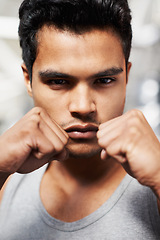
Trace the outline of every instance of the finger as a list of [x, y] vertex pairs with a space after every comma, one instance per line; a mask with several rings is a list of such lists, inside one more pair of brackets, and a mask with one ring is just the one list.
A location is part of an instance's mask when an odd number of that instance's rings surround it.
[[97, 138], [100, 140], [98, 141], [103, 141], [103, 139], [110, 140], [114, 139], [120, 135], [124, 132], [124, 127], [122, 125], [118, 126], [120, 125], [116, 126], [115, 126], [112, 128], [107, 127], [102, 130], [97, 132]]
[[106, 150], [107, 154], [119, 160], [122, 162], [126, 161], [126, 156], [132, 152], [136, 145], [138, 141], [138, 138], [141, 133], [141, 129], [137, 128], [130, 128], [129, 131], [120, 131], [123, 129], [119, 128], [118, 128], [106, 134], [102, 137], [98, 139], [98, 143], [100, 146], [101, 147]]
[[59, 135], [61, 136], [58, 136], [56, 131], [55, 133], [47, 124], [42, 121], [41, 121], [39, 125], [39, 127], [41, 131], [49, 141], [53, 144], [55, 153], [56, 154], [61, 152], [67, 143], [67, 138], [63, 136], [63, 139], [60, 133]]
[[37, 138], [36, 143], [36, 147], [34, 147], [34, 150], [32, 145], [32, 150], [30, 154], [25, 161], [21, 162], [21, 163], [18, 168], [17, 172], [22, 173], [26, 173], [31, 172], [54, 160], [64, 161], [64, 160], [68, 158], [68, 153], [67, 149], [63, 148], [58, 154], [55, 150], [55, 148], [53, 144], [39, 131], [40, 132], [36, 134]]
[[121, 133], [126, 127], [126, 123], [127, 124], [125, 120], [126, 119], [115, 118], [117, 119], [114, 119], [110, 121], [103, 124], [103, 127], [101, 124], [99, 127], [99, 131], [97, 133], [97, 137], [100, 138], [109, 133], [117, 129], [121, 129]]
[[118, 116], [120, 117], [116, 117], [110, 120], [108, 120], [108, 121], [103, 123], [99, 125], [99, 130], [103, 130], [104, 128], [109, 126], [115, 123], [116, 121], [117, 123], [117, 119], [119, 122], [119, 119], [123, 116]]
[[114, 129], [108, 129], [108, 128], [103, 130], [103, 134], [101, 131], [101, 135], [97, 133], [98, 143], [101, 147], [105, 149], [109, 144], [120, 136], [121, 136], [124, 130], [123, 129], [121, 126], [118, 126], [118, 127], [113, 130]]
[[29, 137], [26, 141], [26, 143], [30, 148], [33, 153], [34, 151], [34, 153], [37, 158], [41, 158], [41, 154], [42, 156], [44, 155], [55, 152], [55, 147], [51, 141], [38, 129], [36, 129]]
[[42, 119], [55, 133], [56, 131], [57, 135], [60, 135], [62, 140], [63, 139], [65, 135], [66, 138], [68, 138], [68, 134], [53, 120], [50, 117], [47, 112], [43, 109], [39, 107], [36, 107], [34, 108], [26, 114], [24, 118], [28, 121], [30, 119], [36, 120], [35, 121], [35, 122], [37, 121], [39, 125], [40, 119]]
[[133, 109], [129, 111], [120, 116], [116, 117], [115, 118], [108, 121], [104, 123], [103, 123], [99, 126], [99, 130], [103, 130], [106, 127], [108, 127], [120, 125], [124, 123], [125, 124], [127, 124], [129, 119], [131, 120], [135, 119], [139, 119], [140, 120], [143, 122], [144, 121], [144, 117], [143, 112], [142, 114], [139, 110]]
[[117, 160], [118, 160], [119, 163], [124, 164], [127, 160], [126, 153], [122, 151], [122, 147], [120, 142], [118, 141], [120, 140], [116, 140], [114, 141], [110, 144], [107, 146], [106, 150], [107, 154]]
[[[45, 136], [41, 131], [37, 130], [36, 130], [26, 140], [25, 149], [23, 145], [22, 146], [23, 150], [26, 152], [26, 150], [29, 154], [30, 155], [27, 154], [23, 160], [19, 161], [16, 171], [24, 173], [30, 172], [35, 170], [47, 163], [51, 157], [51, 156], [55, 155], [55, 150], [53, 145]], [[27, 145], [28, 151], [26, 148]]]
[[62, 141], [64, 140], [66, 143], [66, 139], [68, 139], [68, 134], [57, 124], [55, 120], [51, 119], [48, 114], [44, 111], [41, 111], [40, 115], [46, 124], [55, 132], [57, 136], [59, 136]]
[[60, 130], [61, 130], [64, 135], [68, 138], [69, 138], [69, 137], [66, 131], [53, 119], [52, 120], [59, 129]]
[[99, 126], [99, 131], [97, 132], [97, 136], [98, 138], [102, 137], [107, 134], [110, 132], [108, 131], [114, 131], [114, 129], [121, 129], [121, 132], [117, 131], [121, 134], [123, 134], [123, 130], [125, 133], [128, 129], [129, 132], [131, 128], [133, 128], [137, 127], [141, 129], [145, 123], [145, 119], [143, 115], [140, 111], [136, 110], [133, 110], [129, 111], [121, 116], [111, 120]]

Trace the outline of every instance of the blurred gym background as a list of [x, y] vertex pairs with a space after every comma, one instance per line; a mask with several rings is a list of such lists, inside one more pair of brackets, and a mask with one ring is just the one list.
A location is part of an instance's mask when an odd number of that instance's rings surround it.
[[[126, 111], [133, 108], [137, 108], [143, 111], [144, 115], [160, 140], [160, 0], [128, 0], [132, 11], [133, 39], [133, 46], [130, 59], [132, 63], [132, 68], [127, 89], [127, 95], [125, 112]], [[22, 62], [21, 57], [21, 50], [19, 46], [17, 30], [18, 28], [18, 9], [22, 0], [0, 0], [0, 134], [10, 127], [26, 113], [33, 105], [32, 101], [28, 95], [24, 86], [22, 73], [20, 67]]]

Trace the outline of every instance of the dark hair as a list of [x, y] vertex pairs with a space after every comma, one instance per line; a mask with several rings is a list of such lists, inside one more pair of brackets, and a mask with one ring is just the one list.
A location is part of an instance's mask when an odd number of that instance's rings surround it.
[[49, 26], [52, 25], [59, 29], [73, 32], [77, 34], [81, 34], [85, 32], [89, 31], [93, 29], [103, 29], [101, 30], [111, 29], [118, 34], [122, 43], [123, 50], [125, 58], [127, 64], [130, 53], [131, 47], [132, 36], [131, 21], [131, 16], [130, 11], [127, 0], [24, 0], [21, 5], [19, 11], [19, 16], [20, 20], [19, 31], [20, 45], [22, 48], [22, 56], [30, 75], [30, 80], [32, 77], [32, 67], [34, 62], [36, 58], [37, 50], [37, 42], [36, 35], [38, 31], [42, 26], [47, 25]]

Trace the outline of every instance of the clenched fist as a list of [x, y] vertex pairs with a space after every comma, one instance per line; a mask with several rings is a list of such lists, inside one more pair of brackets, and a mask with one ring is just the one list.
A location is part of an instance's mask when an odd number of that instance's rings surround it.
[[131, 110], [123, 115], [100, 125], [99, 130], [97, 134], [99, 144], [103, 149], [101, 153], [101, 158], [106, 160], [108, 155], [116, 159], [120, 163], [121, 163], [127, 172], [138, 180], [142, 184], [151, 187], [160, 198], [160, 144], [157, 138], [142, 113], [138, 110]]
[[49, 115], [41, 108], [35, 107], [28, 113], [18, 122], [11, 128], [3, 134], [0, 138], [0, 173], [6, 173], [10, 174], [16, 172], [23, 173], [27, 173], [35, 170], [39, 168], [48, 162], [54, 160], [64, 160], [67, 156], [67, 151], [65, 147], [68, 141], [68, 135], [57, 123], [50, 119]]

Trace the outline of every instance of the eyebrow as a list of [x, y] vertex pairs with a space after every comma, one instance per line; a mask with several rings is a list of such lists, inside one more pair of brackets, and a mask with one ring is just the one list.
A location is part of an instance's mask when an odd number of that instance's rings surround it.
[[50, 70], [44, 70], [46, 71], [41, 71], [39, 72], [39, 76], [42, 78], [73, 78], [73, 76], [71, 76], [71, 75], [59, 72]]
[[107, 76], [112, 76], [117, 75], [123, 72], [123, 69], [121, 68], [116, 67], [112, 67], [112, 68], [105, 70], [101, 72], [99, 72], [91, 76], [93, 78], [95, 78]]
[[[47, 78], [45, 79], [52, 78], [58, 78], [73, 79], [77, 79], [77, 77], [75, 77], [69, 74], [59, 72], [48, 69], [49, 70], [41, 71], [39, 73], [40, 78], [44, 79]], [[107, 69], [103, 71], [101, 71], [88, 77], [88, 79], [104, 77], [105, 76], [112, 76], [117, 75], [123, 72], [123, 69], [118, 67], [113, 67], [108, 69]]]

